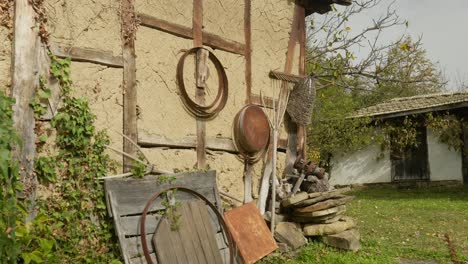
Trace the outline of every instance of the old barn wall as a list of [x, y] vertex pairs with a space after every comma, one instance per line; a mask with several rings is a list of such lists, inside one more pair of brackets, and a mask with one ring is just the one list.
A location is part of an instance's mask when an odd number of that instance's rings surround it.
[[[121, 56], [120, 11], [120, 1], [116, 0], [96, 1], [91, 2], [84, 0], [69, 1], [63, 0], [46, 0], [45, 5], [48, 18], [48, 28], [50, 35], [50, 42], [66, 46], [91, 49], [99, 51], [109, 51], [115, 56]], [[71, 67], [71, 76], [73, 83], [73, 91], [75, 96], [88, 98], [91, 109], [96, 116], [96, 126], [99, 130], [107, 129], [112, 142], [112, 146], [118, 149], [122, 149], [122, 137], [113, 131], [122, 132], [122, 79], [123, 73], [122, 69], [108, 67], [96, 64], [73, 61]], [[120, 162], [122, 157], [112, 152], [108, 152], [113, 158]]]
[[[138, 101], [138, 130], [140, 135], [155, 135], [175, 141], [196, 136], [196, 119], [185, 110], [179, 97], [175, 79], [177, 63], [182, 54], [182, 50], [192, 48], [193, 40], [180, 38], [158, 30], [139, 26], [135, 40]], [[109, 52], [114, 56], [122, 56], [121, 23], [120, 0], [93, 1], [79, 0], [74, 1], [58, 0], [45, 0], [44, 4], [48, 21], [47, 28], [50, 35], [49, 40], [51, 44]], [[251, 13], [252, 35], [252, 94], [270, 96], [274, 94], [268, 74], [270, 70], [284, 70], [289, 36], [295, 6], [293, 1], [279, 0], [252, 1]], [[71, 67], [74, 95], [88, 98], [93, 113], [97, 116], [96, 125], [98, 129], [107, 129], [111, 138], [112, 146], [122, 150], [122, 137], [113, 131], [122, 131], [123, 121], [122, 83], [123, 69], [104, 66], [88, 62], [73, 61]], [[244, 56], [224, 51], [210, 49], [216, 55], [223, 65], [227, 75], [229, 84], [229, 94], [226, 106], [214, 119], [206, 122], [206, 134], [208, 138], [232, 138], [232, 123], [236, 114], [246, 104], [245, 60]], [[230, 0], [217, 1], [213, 0], [205, 0], [203, 13], [204, 31], [244, 44], [244, 1]], [[243, 178], [244, 162], [239, 156], [231, 153], [216, 151], [207, 151], [207, 166], [218, 171], [218, 184], [220, 189], [242, 199], [243, 195]], [[192, 27], [192, 0], [142, 0], [136, 2], [135, 11], [187, 27]], [[145, 153], [159, 168], [172, 171], [193, 170], [196, 164], [196, 151], [191, 149], [145, 148]], [[0, 27], [0, 37], [3, 41], [0, 45], [0, 89], [4, 91], [10, 82], [11, 43], [7, 37], [9, 31]], [[217, 87], [217, 78], [215, 70], [211, 64], [210, 77], [207, 84], [207, 102], [214, 98]], [[189, 59], [186, 64], [185, 74], [186, 86], [190, 93], [195, 93], [195, 88], [187, 84], [193, 83], [194, 60]], [[257, 197], [258, 184], [263, 165], [260, 161], [254, 168], [254, 198]], [[292, 74], [298, 72], [299, 47], [297, 46]], [[278, 153], [278, 170], [282, 172], [284, 165], [284, 153]], [[112, 157], [119, 162], [123, 159], [119, 155], [112, 152]], [[287, 138], [284, 129], [280, 137]], [[52, 149], [44, 150], [49, 154]]]
[[350, 154], [338, 156], [332, 160], [333, 167], [331, 171], [330, 183], [333, 185], [347, 185], [352, 184], [375, 183], [391, 182], [391, 161], [388, 153], [385, 154], [384, 157], [377, 159], [380, 153], [380, 146], [376, 145], [372, 145], [364, 149]]
[[[140, 109], [140, 117], [138, 124], [139, 134], [160, 136], [176, 141], [196, 135], [196, 121], [184, 108], [180, 100], [176, 83], [176, 67], [183, 50], [193, 47], [193, 40], [183, 39], [167, 33], [141, 26], [138, 30], [136, 43], [138, 92], [138, 105]], [[270, 79], [267, 73], [272, 69], [283, 69], [293, 14], [294, 5], [287, 1], [278, 0], [267, 3], [252, 1], [252, 65], [253, 93], [257, 94], [261, 91], [268, 96], [272, 96]], [[244, 56], [214, 49], [215, 54], [224, 66], [229, 81], [229, 97], [225, 108], [213, 119], [206, 123], [207, 138], [232, 138], [232, 123], [237, 112], [245, 105], [246, 95], [245, 72], [245, 61]], [[244, 8], [243, 1], [204, 1], [203, 25], [206, 32], [216, 34], [224, 38], [244, 43], [244, 28], [243, 24]], [[218, 182], [220, 189], [242, 199], [243, 195], [243, 162], [237, 155], [223, 152], [209, 152], [207, 156], [207, 165], [218, 172]], [[137, 1], [136, 11], [188, 27], [192, 25], [192, 0], [179, 1], [159, 0], [156, 4], [151, 1]], [[196, 150], [181, 150], [162, 148], [149, 148], [144, 151], [155, 164], [166, 170], [193, 170], [196, 164]], [[186, 62], [185, 77], [188, 93], [195, 95], [195, 88], [187, 85], [193, 83], [194, 64], [191, 59]], [[217, 79], [214, 68], [210, 67], [207, 102], [214, 97], [217, 89]], [[258, 181], [261, 174], [262, 164], [255, 165], [254, 190], [258, 190]], [[284, 155], [280, 154], [278, 163], [281, 170], [284, 164]]]

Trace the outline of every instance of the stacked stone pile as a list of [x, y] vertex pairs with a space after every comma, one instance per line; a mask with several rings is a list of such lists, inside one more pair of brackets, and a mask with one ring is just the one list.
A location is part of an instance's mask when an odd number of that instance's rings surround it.
[[[306, 237], [322, 237], [322, 241], [328, 245], [343, 249], [355, 251], [360, 250], [360, 235], [356, 228], [356, 222], [351, 218], [345, 215], [347, 204], [352, 201], [354, 197], [345, 194], [350, 188], [335, 189], [328, 184], [328, 175], [321, 169], [314, 168], [315, 171], [319, 171], [321, 175], [306, 178], [302, 171], [300, 176], [290, 177], [296, 179], [291, 185], [300, 185], [301, 192], [295, 193], [286, 191], [286, 198], [282, 199], [280, 208], [277, 208], [275, 219], [277, 223], [275, 230], [275, 238], [281, 243], [287, 244], [290, 248], [295, 249], [307, 243]], [[267, 212], [266, 218], [267, 220], [271, 217], [271, 213]]]

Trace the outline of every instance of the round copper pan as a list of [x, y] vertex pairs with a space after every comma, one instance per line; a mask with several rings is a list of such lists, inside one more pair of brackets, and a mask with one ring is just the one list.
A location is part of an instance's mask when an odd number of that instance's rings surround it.
[[237, 114], [234, 123], [234, 139], [238, 148], [242, 148], [238, 150], [245, 153], [255, 153], [259, 152], [267, 147], [269, 141], [270, 133], [270, 128], [268, 119], [266, 115], [260, 107], [255, 105], [247, 105]]

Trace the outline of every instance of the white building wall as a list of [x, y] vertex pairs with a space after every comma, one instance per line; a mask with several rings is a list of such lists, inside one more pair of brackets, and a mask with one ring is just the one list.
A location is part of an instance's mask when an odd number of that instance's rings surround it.
[[330, 183], [333, 185], [347, 185], [352, 184], [375, 183], [391, 182], [391, 165], [389, 153], [385, 153], [384, 157], [377, 159], [381, 151], [379, 145], [372, 145], [364, 149], [350, 154], [338, 156], [332, 160], [332, 167], [330, 175]]
[[430, 181], [453, 180], [463, 181], [462, 168], [462, 164], [461, 153], [457, 151], [449, 149], [447, 145], [439, 142], [436, 136], [430, 129], [427, 129], [428, 156], [429, 160], [430, 174]]

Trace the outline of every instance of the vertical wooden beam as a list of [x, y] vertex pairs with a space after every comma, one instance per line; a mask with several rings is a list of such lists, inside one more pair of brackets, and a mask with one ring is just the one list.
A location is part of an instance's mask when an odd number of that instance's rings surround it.
[[[305, 75], [306, 69], [305, 70], [306, 64], [306, 38], [305, 15], [305, 8], [300, 5], [298, 14], [299, 18], [299, 30], [298, 28], [299, 36], [300, 51], [299, 58], [299, 75]], [[306, 126], [302, 125], [297, 125], [297, 155], [303, 157], [301, 158], [306, 158], [307, 146], [307, 139]]]
[[33, 172], [34, 168], [34, 160], [36, 152], [34, 126], [35, 128], [35, 121], [33, 111], [29, 104], [34, 96], [38, 77], [37, 62], [37, 48], [40, 43], [35, 24], [35, 13], [33, 8], [28, 0], [15, 0], [14, 35], [12, 61], [12, 83], [11, 96], [15, 99], [15, 103], [13, 107], [13, 115], [14, 127], [21, 139], [21, 146], [15, 146], [13, 153], [13, 158], [18, 161], [20, 168], [20, 175], [24, 189], [21, 194], [23, 198], [31, 201], [31, 207], [27, 209], [30, 213], [28, 219], [31, 220], [34, 216], [32, 208], [34, 204], [37, 179]]
[[[258, 202], [258, 207], [261, 214], [265, 213], [266, 207], [266, 201], [268, 194], [268, 185], [270, 176], [273, 172], [273, 158], [276, 154], [277, 149], [274, 149], [273, 143], [274, 139], [270, 143], [269, 149], [264, 167], [260, 188]], [[288, 132], [288, 144], [286, 150], [286, 157], [285, 162], [286, 166], [283, 173], [291, 173], [293, 169], [293, 165], [296, 159], [297, 153], [297, 146], [296, 142], [297, 136], [297, 126], [290, 118], [286, 112], [284, 123]], [[299, 38], [298, 34], [300, 15], [300, 5], [296, 4], [295, 6], [294, 13], [288, 45], [284, 70], [285, 73], [291, 73], [293, 66], [293, 62], [296, 44]], [[273, 208], [271, 212], [275, 212]]]
[[[296, 45], [300, 38], [301, 33], [299, 29], [300, 28], [302, 13], [304, 9], [302, 6], [296, 3], [294, 12], [294, 16], [291, 29], [290, 36], [288, 44], [288, 49], [286, 57], [285, 68], [285, 73], [291, 73], [292, 71]], [[285, 123], [288, 130], [288, 145], [286, 150], [285, 173], [287, 174], [292, 173], [293, 169], [293, 165], [297, 157], [298, 133], [298, 126], [289, 118], [285, 118]], [[301, 63], [299, 63], [299, 67], [301, 67]]]
[[[194, 47], [203, 47], [203, 41], [202, 37], [203, 33], [203, 0], [193, 0], [193, 18], [192, 22], [193, 38], [193, 43]], [[204, 121], [198, 118], [197, 119], [197, 148], [196, 146], [197, 154], [197, 169], [204, 169], [206, 166], [206, 125]], [[203, 105], [205, 104], [205, 92], [204, 87], [197, 87], [196, 90], [195, 99], [198, 104]]]
[[245, 54], [244, 52], [245, 60], [245, 72], [246, 92], [246, 104], [251, 104], [251, 98], [252, 76], [252, 61], [251, 38], [251, 0], [245, 0], [244, 15], [244, 22], [245, 44]]
[[[137, 101], [136, 78], [135, 45], [135, 23], [134, 0], [122, 0], [121, 8], [122, 20], [122, 32], [123, 48], [122, 48], [123, 64], [123, 133], [135, 142], [138, 140], [137, 127]], [[134, 156], [137, 151], [136, 147], [127, 140], [123, 139], [123, 151]], [[127, 172], [131, 170], [133, 163], [131, 159], [124, 157], [123, 160], [124, 168], [124, 172]]]

